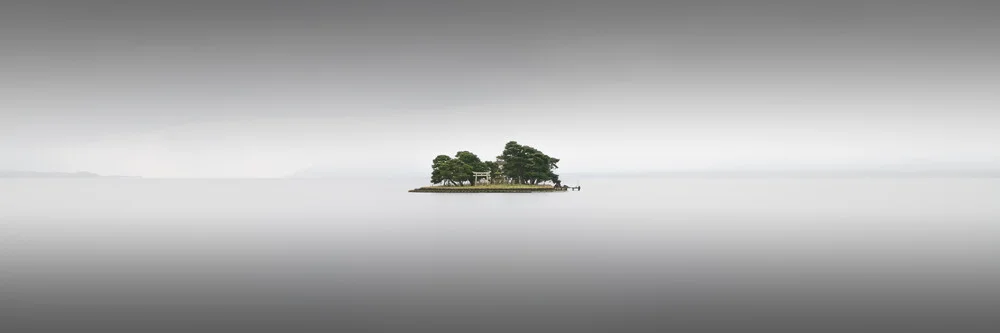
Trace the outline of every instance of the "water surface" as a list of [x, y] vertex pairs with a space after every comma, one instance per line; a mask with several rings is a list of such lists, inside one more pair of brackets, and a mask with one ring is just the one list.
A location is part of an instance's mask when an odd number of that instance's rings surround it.
[[105, 327], [190, 329], [216, 327], [270, 330], [323, 326], [405, 331], [562, 330], [622, 331], [628, 328], [703, 327], [836, 327], [845, 330], [881, 325], [902, 329], [990, 329], [1000, 309], [1000, 179], [952, 178], [745, 179], [643, 178], [584, 179], [580, 192], [509, 194], [458, 194], [406, 193], [408, 189], [424, 185], [424, 179], [222, 180], [82, 179], [0, 179], [0, 319], [18, 328]]

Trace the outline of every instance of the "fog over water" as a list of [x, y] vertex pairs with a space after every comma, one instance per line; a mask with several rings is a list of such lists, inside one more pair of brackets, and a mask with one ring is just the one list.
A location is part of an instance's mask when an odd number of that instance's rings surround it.
[[327, 1], [305, 0], [132, 0], [11, 0], [0, 13], [0, 38], [8, 46], [0, 57], [0, 170], [73, 171], [152, 177], [283, 177], [313, 165], [350, 173], [424, 172], [433, 156], [468, 150], [490, 159], [511, 139], [561, 158], [564, 170], [613, 172], [666, 170], [939, 168], [1000, 170], [1000, 116], [998, 44], [1000, 5], [992, 1], [962, 0], [656, 0], [518, 0], [496, 1], [412, 0]]
[[404, 190], [424, 184], [425, 179], [370, 179], [276, 180], [10, 179], [0, 181], [0, 270], [3, 323], [20, 328], [234, 329], [350, 328], [356, 331], [582, 330], [601, 331], [678, 328], [855, 328], [988, 330], [1000, 310], [1000, 204], [1000, 180], [984, 178], [761, 179], [653, 178], [582, 179], [582, 192], [519, 194], [454, 194], [408, 193]]

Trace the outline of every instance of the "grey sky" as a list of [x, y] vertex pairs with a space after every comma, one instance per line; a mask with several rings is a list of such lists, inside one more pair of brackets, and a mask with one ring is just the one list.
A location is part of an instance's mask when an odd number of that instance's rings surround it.
[[167, 177], [279, 177], [312, 165], [330, 169], [382, 171], [424, 171], [434, 155], [468, 149], [490, 159], [512, 138], [562, 158], [564, 171], [833, 168], [940, 164], [958, 167], [1000, 167], [1000, 78], [999, 6], [989, 1], [502, 1], [113, 1], [79, 0], [6, 2], [0, 10], [0, 69], [0, 169], [75, 171]]

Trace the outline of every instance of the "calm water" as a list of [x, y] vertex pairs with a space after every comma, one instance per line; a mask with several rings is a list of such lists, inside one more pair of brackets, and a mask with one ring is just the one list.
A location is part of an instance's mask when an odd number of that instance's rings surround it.
[[704, 327], [807, 325], [848, 330], [887, 324], [902, 329], [990, 328], [1000, 307], [1000, 179], [728, 179], [624, 178], [584, 180], [581, 192], [517, 194], [450, 194], [406, 193], [407, 189], [423, 185], [420, 179], [281, 180], [3, 179], [0, 189], [0, 321], [21, 329], [105, 327], [184, 329], [219, 327], [284, 330], [325, 325], [373, 330], [434, 331], [534, 330], [621, 331], [625, 328]]

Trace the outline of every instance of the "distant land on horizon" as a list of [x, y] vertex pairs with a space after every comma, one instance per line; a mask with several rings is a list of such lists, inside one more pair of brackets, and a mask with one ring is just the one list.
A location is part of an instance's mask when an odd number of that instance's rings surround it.
[[48, 172], [26, 171], [0, 171], [0, 178], [139, 178], [141, 177], [125, 176], [105, 176], [90, 172]]

